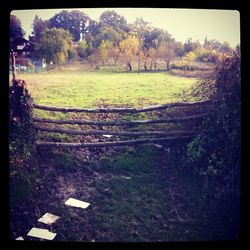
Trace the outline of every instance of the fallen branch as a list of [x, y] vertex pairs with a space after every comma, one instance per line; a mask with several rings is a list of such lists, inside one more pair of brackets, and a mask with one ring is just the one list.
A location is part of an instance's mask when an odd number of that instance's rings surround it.
[[35, 104], [33, 106], [34, 108], [39, 109], [50, 111], [63, 112], [77, 112], [98, 113], [136, 113], [152, 111], [166, 109], [174, 107], [193, 106], [198, 105], [202, 105], [212, 103], [210, 102], [212, 101], [208, 100], [207, 101], [191, 102], [185, 102], [171, 103], [163, 105], [159, 105], [151, 106], [143, 108], [103, 108], [91, 109], [81, 108], [57, 107], [47, 106]]
[[87, 131], [70, 129], [54, 128], [47, 127], [43, 127], [38, 125], [34, 125], [35, 129], [42, 131], [52, 132], [57, 133], [62, 133], [76, 135], [109, 135], [128, 136], [132, 136], [151, 135], [175, 135], [188, 134], [192, 134], [195, 132], [191, 131], [180, 131], [182, 130], [176, 131], [135, 131], [137, 132], [129, 131], [120, 131], [100, 130], [91, 130]]
[[164, 143], [170, 142], [170, 143], [182, 140], [188, 140], [192, 138], [194, 136], [188, 135], [190, 136], [174, 137], [159, 138], [143, 139], [131, 140], [125, 141], [109, 142], [89, 143], [69, 143], [53, 142], [49, 142], [37, 141], [36, 144], [37, 147], [45, 147], [68, 148], [78, 148], [97, 147], [101, 147], [120, 146], [125, 146], [141, 144], [150, 144], [153, 142], [166, 142]]
[[201, 114], [186, 117], [176, 118], [161, 119], [153, 120], [141, 120], [123, 121], [125, 120], [119, 121], [99, 121], [79, 120], [61, 120], [55, 119], [37, 118], [33, 118], [34, 123], [35, 122], [47, 123], [64, 124], [79, 124], [84, 125], [82, 124], [89, 125], [96, 125], [107, 126], [111, 126], [136, 125], [154, 124], [159, 123], [173, 123], [189, 121], [199, 119], [204, 117], [208, 114], [207, 113]]

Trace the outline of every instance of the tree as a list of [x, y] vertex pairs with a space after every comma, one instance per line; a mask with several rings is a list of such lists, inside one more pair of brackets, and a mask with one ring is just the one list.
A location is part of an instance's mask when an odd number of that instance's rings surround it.
[[205, 39], [203, 47], [206, 49], [211, 50], [211, 51], [214, 50], [218, 50], [221, 45], [221, 43], [215, 39], [213, 39], [209, 40]]
[[186, 68], [189, 69], [190, 69], [190, 62], [195, 60], [196, 59], [196, 55], [193, 51], [189, 51], [191, 52], [186, 53], [184, 57], [182, 58], [185, 64], [186, 64]]
[[145, 36], [143, 47], [148, 51], [148, 55], [151, 59], [150, 68], [152, 71], [152, 66], [154, 62], [155, 68], [156, 69], [157, 67], [157, 61], [160, 56], [159, 50], [160, 46], [163, 41], [169, 41], [167, 40], [171, 39], [171, 35], [166, 31], [162, 29], [154, 28], [150, 30]]
[[41, 19], [38, 15], [36, 15], [33, 21], [32, 27], [33, 29], [31, 37], [30, 35], [30, 40], [35, 43], [40, 41], [41, 36], [42, 32], [44, 32], [48, 26], [49, 23], [46, 19], [45, 21]]
[[23, 37], [25, 35], [25, 31], [22, 28], [21, 22], [20, 19], [19, 19], [14, 15], [10, 15], [10, 42], [11, 42], [17, 38], [19, 37]]
[[45, 59], [46, 63], [50, 63], [52, 61], [53, 63], [57, 63], [64, 62], [68, 57], [68, 49], [70, 48], [71, 44], [72, 38], [71, 34], [63, 29], [51, 28], [53, 29], [47, 29], [41, 34], [40, 43], [36, 44], [35, 51], [36, 49], [36, 57], [40, 58], [41, 59]]
[[125, 39], [120, 42], [119, 46], [121, 50], [122, 53], [124, 54], [127, 61], [127, 65], [129, 66], [130, 64], [130, 72], [132, 69], [131, 65], [132, 59], [133, 57], [138, 54], [140, 45], [139, 39], [135, 36], [130, 35]]
[[59, 13], [55, 14], [52, 18], [49, 19], [49, 28], [62, 28], [69, 31], [72, 35], [74, 41], [79, 41], [81, 37], [81, 33], [83, 37], [84, 37], [86, 33], [88, 24], [89, 18], [86, 14], [82, 12], [77, 10], [69, 11], [64, 10]]
[[159, 52], [162, 59], [165, 61], [166, 65], [166, 68], [169, 72], [170, 68], [170, 64], [171, 60], [175, 57], [175, 53], [174, 40], [169, 40], [162, 42], [162, 43], [159, 48]]
[[84, 40], [82, 40], [79, 44], [77, 48], [76, 49], [77, 53], [80, 58], [85, 58], [87, 57], [89, 53], [88, 52], [88, 45], [86, 41]]
[[112, 43], [109, 41], [102, 41], [100, 44], [99, 49], [98, 47], [99, 56], [102, 61], [103, 66], [104, 65], [106, 60], [108, 59], [109, 55], [109, 51], [112, 47]]
[[140, 74], [140, 60], [142, 56], [142, 55], [141, 51], [144, 44], [144, 41], [146, 36], [151, 30], [151, 28], [148, 22], [144, 21], [143, 18], [136, 18], [136, 20], [131, 26], [131, 31], [130, 33], [136, 36], [137, 36], [139, 43], [137, 55], [138, 57], [138, 74]]
[[185, 53], [189, 53], [188, 52], [197, 50], [200, 46], [201, 48], [201, 45], [197, 39], [197, 41], [193, 41], [192, 38], [189, 38], [184, 44], [184, 49]]
[[109, 57], [113, 58], [114, 60], [115, 65], [116, 65], [118, 60], [119, 60], [120, 56], [120, 50], [118, 46], [114, 47], [114, 45], [109, 51]]
[[182, 57], [183, 56], [185, 52], [184, 49], [184, 45], [180, 42], [175, 42], [175, 53], [177, 57]]
[[100, 17], [100, 23], [108, 25], [115, 29], [118, 32], [128, 32], [129, 30], [128, 25], [126, 19], [122, 16], [118, 14], [114, 11], [106, 11], [102, 13]]
[[232, 50], [232, 49], [227, 41], [224, 41], [223, 44], [222, 43], [218, 49], [220, 53], [227, 54], [231, 52]]

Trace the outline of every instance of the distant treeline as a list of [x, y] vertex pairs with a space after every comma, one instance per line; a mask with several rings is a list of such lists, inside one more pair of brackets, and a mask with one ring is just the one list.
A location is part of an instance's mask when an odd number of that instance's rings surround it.
[[[188, 38], [185, 43], [177, 42], [168, 31], [161, 29], [152, 26], [141, 18], [137, 18], [135, 22], [130, 24], [125, 18], [114, 11], [105, 11], [100, 16], [99, 21], [92, 20], [88, 15], [78, 10], [69, 11], [64, 10], [47, 20], [42, 20], [37, 14], [32, 22], [33, 31], [29, 38], [29, 40], [35, 43], [35, 50], [32, 56], [35, 59], [44, 59], [46, 63], [58, 63], [73, 59], [83, 59], [94, 65], [101, 62], [103, 65], [112, 59], [115, 66], [118, 62], [127, 64], [130, 70], [132, 70], [131, 62], [138, 61], [138, 70], [143, 63], [144, 70], [151, 70], [156, 69], [159, 60], [164, 62], [167, 70], [170, 70], [172, 60], [177, 57], [182, 59], [174, 67], [187, 68], [191, 60], [197, 60], [215, 63], [231, 53], [232, 49], [228, 42], [221, 43], [215, 39], [209, 40], [206, 37], [202, 45], [197, 39]], [[16, 38], [25, 35], [20, 21], [16, 16], [11, 15], [10, 26], [10, 42]]]

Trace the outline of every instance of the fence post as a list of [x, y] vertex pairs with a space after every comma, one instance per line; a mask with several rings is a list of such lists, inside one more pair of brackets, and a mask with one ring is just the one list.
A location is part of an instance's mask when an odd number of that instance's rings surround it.
[[12, 70], [12, 78], [13, 76], [12, 82], [14, 82], [16, 78], [16, 66], [15, 53], [13, 49], [11, 49], [11, 56]]

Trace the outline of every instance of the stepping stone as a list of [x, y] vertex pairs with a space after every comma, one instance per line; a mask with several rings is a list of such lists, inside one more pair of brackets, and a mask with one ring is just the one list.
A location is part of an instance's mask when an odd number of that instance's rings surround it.
[[85, 209], [90, 205], [90, 203], [78, 200], [73, 198], [69, 198], [65, 203], [66, 205]]
[[39, 222], [41, 222], [45, 224], [50, 225], [57, 221], [60, 217], [52, 214], [51, 213], [47, 213], [43, 215], [38, 221]]
[[24, 240], [24, 238], [20, 236], [21, 237], [19, 237], [14, 240]]
[[28, 236], [34, 237], [42, 239], [51, 240], [53, 240], [57, 234], [57, 233], [50, 232], [48, 229], [44, 229], [38, 228], [33, 227], [29, 232], [27, 235]]

